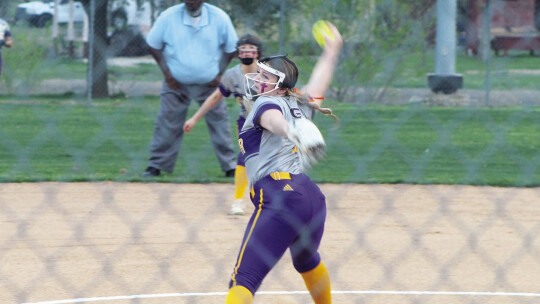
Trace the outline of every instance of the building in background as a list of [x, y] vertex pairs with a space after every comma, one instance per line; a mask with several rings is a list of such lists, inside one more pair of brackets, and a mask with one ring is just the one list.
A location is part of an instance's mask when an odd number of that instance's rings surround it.
[[[497, 55], [501, 49], [506, 56], [510, 49], [522, 50], [527, 50], [534, 54], [534, 51], [540, 52], [540, 0], [491, 0], [492, 9], [491, 28], [491, 47]], [[468, 53], [477, 54], [481, 45], [484, 10], [487, 0], [468, 0], [466, 6], [467, 15], [466, 36], [466, 46]]]

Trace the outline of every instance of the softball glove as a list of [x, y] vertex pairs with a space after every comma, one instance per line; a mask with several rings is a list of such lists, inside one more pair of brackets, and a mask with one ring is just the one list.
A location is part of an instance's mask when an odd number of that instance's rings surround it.
[[326, 145], [322, 134], [313, 122], [305, 118], [299, 118], [301, 119], [296, 119], [288, 124], [287, 135], [288, 139], [292, 141], [296, 145], [302, 167], [305, 171], [311, 167], [326, 156]]

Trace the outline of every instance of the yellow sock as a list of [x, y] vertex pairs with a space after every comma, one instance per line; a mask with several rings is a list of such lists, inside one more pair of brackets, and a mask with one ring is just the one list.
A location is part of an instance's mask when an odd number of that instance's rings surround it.
[[248, 182], [246, 170], [244, 166], [237, 165], [235, 173], [235, 177], [234, 181], [235, 183], [235, 200], [238, 199], [242, 199], [248, 185]]
[[246, 288], [242, 286], [233, 286], [229, 291], [226, 300], [225, 304], [251, 304], [253, 301], [253, 296], [250, 291]]
[[329, 274], [327, 269], [321, 260], [319, 265], [312, 270], [302, 273], [301, 274], [315, 304], [328, 304], [332, 303], [331, 294], [331, 287]]

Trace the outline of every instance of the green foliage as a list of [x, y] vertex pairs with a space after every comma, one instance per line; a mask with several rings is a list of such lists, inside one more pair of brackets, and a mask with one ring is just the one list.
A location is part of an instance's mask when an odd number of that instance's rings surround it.
[[[263, 2], [246, 0], [211, 0], [213, 1], [206, 1], [223, 9], [228, 13], [241, 34], [251, 32], [257, 33], [258, 35], [267, 39], [277, 40], [279, 32], [280, 8], [281, 0], [268, 0]], [[292, 1], [286, 1], [287, 5], [291, 5]]]
[[407, 1], [379, 0], [374, 1], [364, 0], [327, 1], [314, 0], [297, 2], [295, 7], [291, 8], [288, 16], [302, 16], [302, 18], [287, 18], [289, 34], [285, 52], [296, 55], [313, 56], [311, 64], [305, 63], [311, 67], [320, 53], [320, 49], [315, 43], [311, 34], [311, 26], [316, 20], [323, 19], [331, 21], [339, 28], [344, 40], [344, 48], [334, 78], [333, 88], [339, 100], [346, 101], [357, 100], [357, 89], [364, 89], [369, 95], [366, 99], [377, 100], [403, 73], [406, 58], [413, 53], [425, 53], [429, 45], [426, 39], [434, 28], [433, 1], [429, 0], [408, 2]]
[[[390, 0], [379, 0], [366, 18], [370, 30], [367, 35], [356, 44], [346, 45], [344, 61], [339, 68], [343, 79], [337, 79], [342, 86], [342, 95], [359, 85], [365, 88], [377, 87], [370, 99], [377, 100], [384, 94], [384, 90], [389, 87], [402, 75], [405, 62], [409, 54], [422, 51], [428, 46], [425, 41], [426, 33], [426, 26], [423, 18], [431, 12], [426, 10], [419, 18], [413, 19], [406, 4]], [[362, 71], [351, 75], [350, 72], [355, 71]], [[350, 75], [349, 80], [344, 79]]]
[[[275, 55], [279, 50], [280, 34], [283, 34], [283, 52], [296, 61], [300, 69], [299, 85], [306, 83], [321, 50], [312, 37], [311, 28], [314, 22], [320, 19], [330, 20], [340, 29], [345, 43], [334, 77], [332, 89], [338, 101], [377, 102], [386, 94], [388, 88], [426, 88], [427, 74], [434, 72], [435, 0], [313, 0], [291, 1], [276, 0], [264, 1], [232, 0], [212, 0], [207, 3], [219, 6], [231, 16], [239, 34], [256, 33], [263, 39], [266, 55]], [[13, 27], [16, 46], [12, 49], [4, 49], [4, 72], [0, 82], [11, 94], [30, 94], [35, 86], [44, 78], [72, 79], [86, 79], [87, 65], [81, 60], [68, 60], [64, 58], [43, 58], [45, 47], [52, 48], [49, 29], [42, 29], [23, 27], [19, 25]], [[529, 70], [537, 65], [537, 56], [529, 56], [527, 52], [511, 52], [509, 57], [496, 57], [491, 60], [490, 84], [492, 89], [539, 88], [540, 74], [511, 71], [516, 70]], [[464, 75], [464, 85], [466, 89], [484, 89], [486, 85], [486, 64], [477, 58], [468, 56], [459, 51], [455, 71]], [[108, 66], [108, 79], [113, 83], [123, 81], [162, 81], [162, 74], [155, 63], [130, 67]], [[281, 4], [285, 4], [283, 33], [280, 27]], [[162, 3], [166, 6], [177, 4], [182, 0], [169, 0]], [[460, 0], [462, 7], [467, 0]], [[235, 59], [231, 64], [239, 63]]]

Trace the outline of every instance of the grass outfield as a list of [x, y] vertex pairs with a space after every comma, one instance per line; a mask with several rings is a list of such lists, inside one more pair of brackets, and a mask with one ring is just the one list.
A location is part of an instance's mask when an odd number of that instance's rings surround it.
[[[495, 90], [524, 89], [540, 89], [540, 72], [536, 68], [539, 60], [538, 56], [531, 56], [526, 52], [511, 51], [509, 57], [492, 57], [490, 71], [490, 87]], [[427, 74], [435, 72], [435, 55], [433, 49], [424, 55], [414, 53], [407, 55], [399, 72], [390, 86], [394, 88], [426, 88]], [[37, 64], [32, 73], [32, 77], [37, 80], [54, 79], [82, 80], [87, 78], [87, 64], [81, 60], [47, 59]], [[108, 76], [110, 81], [162, 81], [163, 76], [156, 64], [141, 63], [133, 66], [119, 66], [112, 64], [108, 64]], [[459, 52], [456, 62], [456, 72], [464, 75], [464, 89], [485, 89], [486, 84], [486, 64], [477, 57], [471, 57]], [[314, 63], [314, 59], [291, 55], [298, 62], [303, 78], [309, 75]], [[389, 75], [381, 72], [375, 75], [373, 80], [368, 83], [364, 83], [359, 80], [360, 86], [368, 86], [375, 87], [387, 85]], [[3, 78], [10, 74], [10, 69], [20, 69], [20, 64], [8, 65], [24, 58], [9, 58], [10, 54], [6, 52], [4, 60], [6, 65]], [[232, 60], [231, 66], [238, 64], [238, 60]], [[134, 58], [134, 63], [138, 60]], [[361, 67], [365, 69], [370, 67]], [[357, 77], [353, 75], [349, 77]]]
[[[326, 105], [332, 107], [341, 119], [341, 126], [335, 130], [332, 118], [317, 115], [316, 120], [328, 143], [328, 158], [308, 173], [318, 182], [341, 183], [383, 183], [462, 184], [507, 186], [536, 186], [540, 184], [540, 108], [522, 107], [494, 108], [442, 108], [417, 105], [403, 106], [359, 106], [328, 101]], [[0, 182], [50, 181], [142, 181], [140, 175], [146, 167], [148, 149], [159, 104], [157, 98], [97, 100], [90, 106], [83, 100], [53, 98], [35, 98], [17, 101], [3, 96], [0, 101]], [[160, 182], [232, 182], [223, 176], [210, 143], [205, 123], [200, 121], [191, 134], [185, 135], [181, 148], [175, 172], [155, 179]], [[235, 128], [237, 108], [230, 99], [231, 128]], [[197, 108], [192, 105], [191, 114]]]

